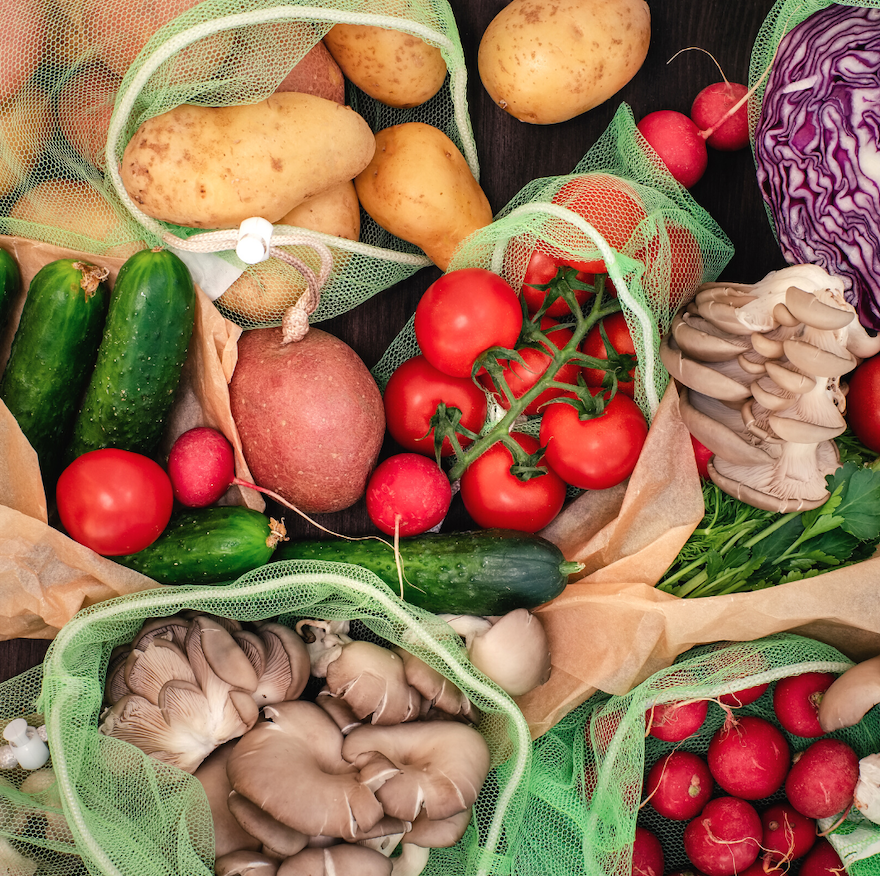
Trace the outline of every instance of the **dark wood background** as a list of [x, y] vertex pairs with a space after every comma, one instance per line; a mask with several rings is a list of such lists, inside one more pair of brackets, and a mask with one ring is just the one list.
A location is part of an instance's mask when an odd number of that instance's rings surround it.
[[[569, 173], [606, 128], [622, 100], [630, 105], [637, 120], [653, 110], [668, 109], [688, 113], [693, 98], [704, 86], [721, 79], [715, 63], [705, 52], [711, 52], [730, 80], [746, 83], [755, 37], [773, 3], [769, 0], [650, 0], [653, 39], [646, 62], [631, 82], [607, 103], [563, 124], [536, 127], [516, 121], [494, 105], [483, 88], [477, 70], [477, 52], [482, 32], [505, 3], [501, 0], [451, 0], [469, 70], [469, 107], [481, 165], [481, 184], [495, 212], [499, 210], [527, 183], [536, 178]], [[751, 283], [785, 264], [770, 229], [757, 187], [752, 154], [748, 149], [733, 154], [710, 151], [709, 170], [691, 192], [734, 242], [735, 253], [721, 278]], [[422, 292], [441, 274], [437, 269], [424, 269], [406, 281], [374, 297], [351, 312], [321, 324], [321, 328], [347, 341], [372, 368], [411, 315]], [[47, 641], [18, 639], [0, 643], [0, 680], [11, 677], [40, 662], [48, 645]], [[362, 502], [350, 509], [319, 520], [333, 530], [356, 534], [371, 530]], [[466, 528], [468, 520], [460, 506], [454, 503], [449, 520], [451, 528]], [[286, 522], [294, 535], [315, 533], [288, 517]], [[673, 55], [689, 46], [706, 50], [684, 52], [670, 62]], [[390, 444], [382, 453], [394, 451]]]

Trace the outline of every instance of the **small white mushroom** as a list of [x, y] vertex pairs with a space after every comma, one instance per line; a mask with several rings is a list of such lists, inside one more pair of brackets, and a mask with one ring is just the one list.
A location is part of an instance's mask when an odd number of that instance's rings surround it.
[[311, 670], [311, 675], [317, 678], [325, 678], [327, 668], [340, 654], [343, 647], [353, 641], [349, 635], [350, 621], [324, 621], [316, 619], [301, 619], [295, 626], [296, 631], [306, 644], [310, 660]]

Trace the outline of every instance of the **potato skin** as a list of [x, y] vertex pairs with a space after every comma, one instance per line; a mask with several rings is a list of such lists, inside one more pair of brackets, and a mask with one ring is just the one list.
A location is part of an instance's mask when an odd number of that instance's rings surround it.
[[434, 263], [444, 271], [459, 244], [473, 232], [490, 224], [493, 216], [487, 197], [474, 177], [464, 157], [449, 137], [437, 128], [420, 122], [408, 122], [381, 130], [376, 135], [376, 149], [370, 164], [355, 179], [357, 194], [364, 209], [380, 226], [392, 234], [421, 248]]
[[283, 345], [281, 328], [264, 328], [245, 331], [238, 342], [238, 360], [229, 387], [231, 412], [240, 436], [245, 460], [257, 484], [278, 493], [306, 513], [328, 513], [349, 507], [364, 495], [368, 478], [376, 463], [384, 436], [385, 422], [381, 392], [365, 364], [347, 344], [330, 334], [311, 327], [303, 340]]
[[420, 105], [435, 95], [443, 85], [447, 72], [446, 64], [439, 49], [411, 34], [383, 27], [342, 23], [336, 25], [324, 36], [324, 42], [347, 78], [367, 94], [382, 103], [399, 108], [410, 108]]
[[303, 201], [357, 175], [369, 162], [376, 146], [373, 134], [365, 120], [352, 109], [314, 95], [292, 92], [275, 94], [255, 104], [221, 107], [182, 105], [143, 123], [125, 148], [119, 173], [126, 191], [148, 216], [180, 225], [199, 228], [236, 228], [244, 219], [258, 215], [274, 223]]
[[650, 11], [644, 0], [512, 0], [490, 23], [482, 37], [478, 53], [478, 69], [483, 85], [496, 104], [518, 120], [534, 124], [560, 123], [583, 113], [606, 101], [627, 84], [643, 65], [650, 42]]

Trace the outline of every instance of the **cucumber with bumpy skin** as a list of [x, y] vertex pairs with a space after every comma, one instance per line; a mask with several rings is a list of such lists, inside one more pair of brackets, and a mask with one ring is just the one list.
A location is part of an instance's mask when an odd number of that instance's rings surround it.
[[79, 404], [94, 368], [107, 313], [110, 293], [106, 281], [108, 270], [76, 259], [59, 259], [44, 265], [31, 280], [0, 387], [0, 396], [17, 421], [23, 433], [37, 454], [44, 483], [50, 490], [60, 471], [64, 449], [70, 439]]
[[6, 328], [11, 312], [21, 290], [21, 272], [15, 259], [7, 250], [0, 248], [0, 334]]
[[182, 260], [168, 249], [141, 250], [129, 257], [120, 269], [112, 293], [107, 320], [95, 367], [76, 420], [72, 442], [67, 454], [69, 462], [86, 452], [111, 446], [152, 457], [157, 450], [180, 378], [194, 326], [195, 290], [190, 272]]
[[[532, 608], [550, 601], [564, 591], [569, 575], [581, 569], [580, 564], [567, 562], [557, 545], [539, 536], [520, 532], [487, 529], [469, 532], [420, 535], [399, 539], [399, 551], [404, 580], [402, 597], [407, 601], [434, 613], [458, 613], [483, 616], [500, 615], [519, 607]], [[377, 539], [343, 540], [286, 541], [278, 547], [271, 561], [299, 559], [339, 562], [361, 566], [373, 572], [397, 593], [401, 592], [395, 553], [391, 544]]]
[[213, 506], [176, 512], [159, 538], [146, 548], [134, 554], [110, 557], [116, 562], [141, 573], [162, 584], [214, 584], [234, 580], [247, 572], [266, 564], [270, 559], [278, 543], [287, 534], [283, 524], [258, 511], [242, 506]]

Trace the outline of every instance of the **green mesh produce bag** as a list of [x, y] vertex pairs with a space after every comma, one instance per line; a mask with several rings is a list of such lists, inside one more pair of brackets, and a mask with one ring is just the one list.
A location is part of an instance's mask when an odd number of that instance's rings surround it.
[[[669, 173], [667, 168], [638, 132], [630, 106], [622, 103], [609, 126], [569, 175], [533, 180], [497, 215], [491, 225], [470, 235], [456, 252], [448, 270], [477, 266], [497, 272], [516, 289], [521, 288], [531, 253], [537, 248], [554, 257], [566, 257], [583, 264], [603, 260], [618, 295], [640, 362], [635, 382], [636, 401], [649, 418], [654, 414], [669, 378], [659, 359], [659, 342], [680, 304], [689, 300], [701, 283], [716, 279], [733, 254], [732, 243], [715, 221]], [[419, 352], [411, 320], [372, 371], [382, 387], [399, 364]], [[596, 216], [594, 228], [583, 215]]]
[[66, 818], [65, 841], [45, 838], [45, 820], [26, 816], [42, 803], [15, 790], [24, 773], [10, 770], [11, 786], [0, 785], [0, 835], [39, 865], [38, 874], [90, 873], [103, 876], [189, 876], [213, 873], [213, 826], [206, 796], [194, 776], [150, 758], [133, 746], [98, 732], [106, 667], [112, 648], [129, 642], [147, 618], [169, 616], [187, 608], [245, 621], [275, 618], [291, 626], [301, 617], [356, 621], [364, 637], [401, 645], [419, 656], [460, 687], [484, 715], [480, 727], [492, 752], [493, 768], [474, 809], [471, 825], [457, 846], [432, 851], [425, 873], [443, 876], [510, 873], [510, 858], [518, 842], [531, 760], [531, 736], [522, 714], [509, 697], [472, 667], [461, 642], [441, 619], [399, 600], [376, 576], [358, 567], [332, 563], [285, 562], [268, 565], [224, 586], [162, 588], [103, 602], [77, 614], [56, 636], [41, 666], [0, 685], [1, 722], [25, 715], [36, 726], [45, 721], [61, 805]]
[[[696, 648], [682, 654], [673, 665], [652, 676], [623, 697], [597, 693], [535, 742], [523, 838], [515, 853], [514, 872], [599, 876], [631, 876], [631, 847], [637, 823], [656, 833], [663, 845], [666, 871], [690, 865], [684, 854], [681, 838], [686, 823], [662, 819], [648, 804], [641, 809], [644, 774], [654, 762], [677, 746], [704, 755], [711, 737], [728, 716], [721, 706], [710, 701], [706, 722], [699, 732], [681, 743], [667, 743], [646, 735], [646, 714], [652, 706], [665, 702], [712, 698], [780, 678], [812, 671], [841, 673], [854, 664], [833, 647], [793, 634], [782, 633], [747, 643], [717, 643]], [[851, 874], [873, 874], [880, 871], [880, 858], [870, 856], [880, 837], [880, 828], [855, 814], [828, 836]], [[831, 734], [849, 743], [860, 757], [880, 751], [880, 709], [874, 708], [857, 726]], [[772, 720], [772, 684], [758, 701], [735, 710], [737, 714], [753, 714]], [[812, 740], [785, 733], [793, 752], [804, 750]], [[554, 862], [541, 870], [540, 861]]]
[[[275, 225], [269, 259], [249, 267], [235, 254], [238, 230], [198, 232], [149, 219], [127, 195], [116, 166], [129, 139], [142, 122], [184, 103], [221, 107], [257, 102], [271, 95], [292, 69], [337, 22], [365, 24], [405, 31], [440, 49], [449, 72], [436, 96], [412, 110], [386, 107], [347, 82], [345, 99], [376, 131], [394, 124], [418, 120], [439, 127], [458, 146], [477, 178], [479, 170], [466, 100], [467, 72], [453, 13], [446, 0], [326, 0], [318, 4], [287, 0], [17, 0], [0, 10], [0, 50], [20, 60], [0, 66], [0, 189], [0, 232], [101, 255], [125, 255], [144, 245], [170, 245], [185, 253], [204, 253], [189, 260], [200, 272], [221, 277], [216, 292], [220, 311], [243, 327], [279, 324], [284, 310], [302, 299], [314, 322], [346, 311], [430, 263], [422, 251], [385, 232], [361, 212], [361, 238], [356, 241], [287, 226]], [[245, 290], [233, 297], [225, 288], [244, 269]]]

